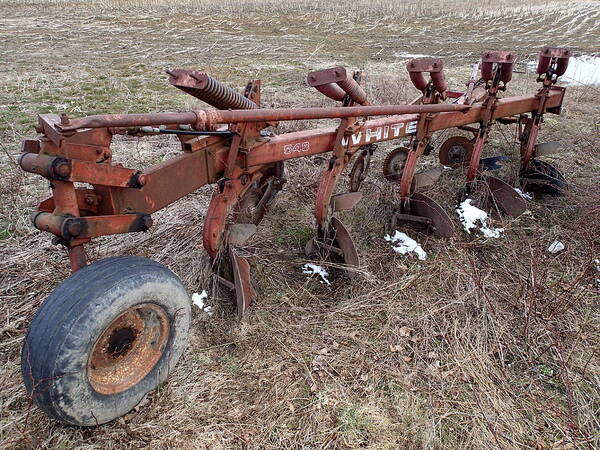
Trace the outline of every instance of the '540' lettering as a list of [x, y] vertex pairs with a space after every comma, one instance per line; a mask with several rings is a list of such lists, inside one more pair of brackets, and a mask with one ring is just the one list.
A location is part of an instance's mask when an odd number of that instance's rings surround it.
[[286, 155], [290, 155], [296, 153], [304, 153], [309, 151], [310, 147], [310, 143], [308, 141], [306, 142], [298, 143], [294, 144], [290, 144], [284, 145], [283, 150], [283, 154]]

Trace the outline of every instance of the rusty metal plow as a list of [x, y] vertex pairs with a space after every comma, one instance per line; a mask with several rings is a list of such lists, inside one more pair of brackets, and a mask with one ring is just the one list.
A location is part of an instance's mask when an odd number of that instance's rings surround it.
[[[325, 153], [329, 154], [315, 197], [316, 234], [307, 246], [307, 254], [322, 250], [350, 268], [359, 266], [359, 255], [348, 229], [340, 220], [338, 212], [350, 210], [363, 198], [360, 190], [379, 142], [394, 141], [399, 145], [386, 156], [383, 169], [385, 179], [398, 184], [398, 208], [392, 220], [404, 221], [445, 238], [454, 236], [453, 222], [439, 205], [422, 191], [437, 181], [442, 168], [418, 172], [418, 160], [432, 151], [431, 139], [435, 132], [450, 129], [471, 133], [473, 137], [453, 136], [441, 145], [438, 158], [443, 165], [466, 168], [465, 192], [485, 181], [500, 212], [515, 216], [525, 211], [525, 201], [510, 185], [486, 172], [482, 153], [493, 126], [516, 125], [520, 140], [521, 176], [531, 189], [558, 178], [559, 189], [564, 189], [564, 179], [558, 171], [536, 157], [556, 151], [555, 143], [537, 144], [537, 137], [545, 113], [559, 114], [566, 89], [554, 85], [567, 68], [570, 51], [545, 47], [540, 53], [537, 74], [542, 86], [532, 96], [500, 96], [510, 82], [516, 55], [511, 52], [488, 51], [483, 54], [463, 92], [450, 91], [444, 77], [442, 60], [433, 58], [413, 59], [406, 64], [410, 79], [422, 95], [414, 103], [398, 105], [373, 105], [367, 100], [360, 72], [349, 73], [342, 66], [310, 73], [306, 82], [320, 93], [340, 103], [337, 107], [268, 109], [260, 108], [260, 80], [251, 80], [242, 95], [202, 72], [178, 69], [168, 72], [171, 85], [218, 108], [174, 113], [102, 115], [72, 119], [64, 115], [40, 114], [37, 127], [40, 137], [24, 141], [19, 165], [26, 171], [36, 173], [51, 181], [52, 196], [40, 203], [32, 221], [38, 229], [51, 232], [68, 249], [73, 273], [87, 264], [83, 246], [98, 236], [145, 231], [152, 225], [151, 214], [208, 183], [216, 186], [203, 227], [203, 244], [211, 259], [221, 255], [228, 268], [215, 274], [216, 280], [236, 292], [239, 315], [245, 313], [256, 293], [252, 287], [248, 262], [237, 249], [253, 235], [276, 195], [285, 184], [283, 161]], [[140, 170], [113, 164], [111, 142], [115, 134], [139, 136], [175, 134], [181, 143], [182, 154], [163, 163]], [[276, 135], [268, 131], [280, 121], [340, 118], [337, 128], [320, 128]], [[350, 169], [349, 192], [336, 193], [336, 186], [345, 169]], [[86, 188], [75, 183], [88, 183]]]
[[[489, 173], [499, 157], [481, 158], [492, 127], [515, 125], [520, 139], [520, 186], [535, 195], [559, 195], [567, 186], [561, 173], [541, 157], [557, 151], [557, 143], [538, 144], [537, 139], [545, 113], [559, 114], [566, 89], [554, 85], [567, 68], [570, 51], [545, 47], [540, 53], [537, 71], [541, 86], [534, 95], [504, 96], [517, 55], [511, 52], [487, 51], [473, 70], [465, 92], [449, 91], [441, 59], [413, 59], [407, 64], [410, 80], [421, 93], [416, 101], [399, 105], [374, 105], [367, 99], [360, 72], [350, 73], [341, 66], [308, 74], [308, 85], [340, 105], [324, 108], [261, 109], [261, 81], [251, 80], [242, 95], [202, 72], [178, 69], [168, 72], [170, 84], [216, 108], [173, 113], [99, 115], [72, 119], [65, 115], [43, 114], [38, 117], [37, 138], [24, 140], [19, 162], [22, 169], [49, 179], [52, 195], [40, 203], [31, 220], [36, 228], [54, 234], [54, 241], [68, 249], [72, 273], [46, 299], [34, 317], [23, 346], [22, 373], [27, 390], [42, 409], [57, 420], [76, 425], [99, 425], [127, 413], [150, 391], [163, 382], [185, 348], [191, 316], [190, 298], [181, 280], [163, 264], [136, 256], [111, 257], [88, 264], [84, 247], [98, 236], [147, 231], [152, 225], [152, 214], [203, 186], [214, 185], [214, 192], [205, 216], [202, 235], [203, 245], [213, 263], [214, 280], [235, 294], [239, 317], [244, 315], [257, 295], [251, 280], [250, 265], [243, 247], [252, 238], [285, 182], [284, 161], [321, 154], [328, 154], [315, 197], [315, 236], [306, 246], [307, 253], [325, 256], [352, 276], [358, 272], [359, 254], [347, 226], [340, 221], [341, 213], [355, 207], [362, 199], [361, 187], [379, 143], [393, 141], [396, 147], [383, 159], [383, 177], [397, 186], [397, 209], [391, 219], [393, 228], [400, 220], [444, 239], [455, 235], [453, 222], [440, 205], [423, 192], [440, 178], [441, 167], [418, 171], [419, 160], [433, 151], [433, 134], [451, 129], [463, 132], [442, 143], [438, 156], [442, 165], [465, 168], [465, 192], [470, 195], [483, 192], [497, 214], [519, 215], [525, 208], [525, 201], [511, 185]], [[111, 145], [114, 135], [151, 136], [175, 134], [181, 143], [180, 155], [149, 168], [130, 168], [114, 163]], [[272, 130], [279, 121], [338, 118], [338, 126], [273, 135]], [[349, 171], [348, 192], [338, 192], [339, 180]], [[205, 294], [195, 293], [192, 302], [204, 309]]]

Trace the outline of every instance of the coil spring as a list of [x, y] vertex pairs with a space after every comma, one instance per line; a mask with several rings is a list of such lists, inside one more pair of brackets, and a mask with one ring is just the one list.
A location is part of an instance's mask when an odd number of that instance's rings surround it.
[[337, 83], [356, 103], [363, 105], [367, 102], [366, 94], [360, 85], [353, 79], [349, 77]]
[[190, 92], [194, 96], [219, 109], [253, 109], [258, 108], [256, 104], [247, 98], [208, 75], [204, 73], [192, 74], [192, 76], [205, 85], [202, 89], [193, 89], [194, 93]]

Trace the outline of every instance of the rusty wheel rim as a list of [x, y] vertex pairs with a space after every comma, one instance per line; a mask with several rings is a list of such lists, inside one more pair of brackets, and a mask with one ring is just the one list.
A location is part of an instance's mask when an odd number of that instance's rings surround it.
[[168, 315], [162, 307], [151, 303], [144, 303], [133, 306], [121, 314], [106, 327], [96, 342], [90, 355], [87, 367], [87, 372], [89, 381], [94, 390], [105, 395], [114, 394], [127, 390], [142, 380], [152, 369], [160, 359], [168, 341], [170, 330]]
[[440, 163], [446, 166], [457, 168], [468, 163], [473, 149], [473, 142], [464, 136], [455, 136], [446, 140], [441, 146], [439, 150], [439, 157]]
[[383, 165], [383, 174], [385, 179], [389, 181], [400, 181], [410, 150], [405, 147], [399, 147], [389, 152], [384, 160]]

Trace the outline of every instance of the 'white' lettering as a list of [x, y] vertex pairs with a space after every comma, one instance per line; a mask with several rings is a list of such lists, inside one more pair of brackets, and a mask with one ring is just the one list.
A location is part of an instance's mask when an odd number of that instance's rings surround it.
[[374, 132], [372, 129], [366, 129], [366, 133], [365, 142], [366, 143], [370, 142], [374, 137], [377, 140], [381, 140], [382, 136], [382, 127], [377, 127]]

